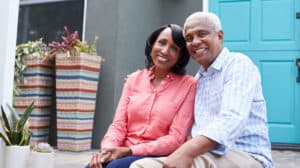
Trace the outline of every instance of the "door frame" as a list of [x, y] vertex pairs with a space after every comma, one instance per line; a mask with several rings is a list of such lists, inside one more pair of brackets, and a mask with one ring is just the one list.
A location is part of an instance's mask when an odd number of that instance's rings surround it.
[[202, 11], [208, 12], [209, 10], [209, 0], [202, 0]]

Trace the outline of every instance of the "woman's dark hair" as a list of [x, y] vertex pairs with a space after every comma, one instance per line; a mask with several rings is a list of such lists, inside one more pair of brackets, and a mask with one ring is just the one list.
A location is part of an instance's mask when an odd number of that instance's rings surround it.
[[162, 31], [167, 28], [170, 28], [172, 33], [172, 38], [174, 42], [180, 49], [180, 56], [177, 62], [171, 69], [172, 72], [179, 75], [184, 75], [186, 72], [186, 67], [189, 61], [190, 56], [187, 50], [185, 40], [183, 36], [182, 28], [178, 25], [174, 24], [167, 24], [169, 25], [164, 25], [158, 28], [158, 29], [151, 33], [146, 42], [145, 51], [146, 58], [145, 63], [146, 68], [148, 69], [153, 66], [153, 61], [151, 55], [152, 47], [155, 42]]

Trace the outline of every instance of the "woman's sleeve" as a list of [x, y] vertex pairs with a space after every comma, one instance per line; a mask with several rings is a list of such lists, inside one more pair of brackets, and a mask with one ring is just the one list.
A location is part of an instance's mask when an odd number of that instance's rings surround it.
[[132, 151], [133, 155], [147, 155], [158, 156], [167, 155], [171, 153], [177, 149], [185, 140], [194, 120], [193, 118], [194, 112], [194, 101], [195, 95], [196, 83], [195, 81], [188, 89], [188, 90], [183, 89], [182, 94], [186, 94], [180, 107], [174, 118], [169, 130], [169, 134], [161, 137], [153, 141], [130, 146], [130, 147]]
[[123, 89], [117, 108], [113, 121], [109, 127], [105, 135], [102, 140], [101, 145], [102, 149], [104, 147], [121, 146], [127, 134], [127, 120], [128, 122], [127, 113], [127, 107], [129, 102], [130, 88], [130, 83], [129, 79], [127, 79], [123, 87]]

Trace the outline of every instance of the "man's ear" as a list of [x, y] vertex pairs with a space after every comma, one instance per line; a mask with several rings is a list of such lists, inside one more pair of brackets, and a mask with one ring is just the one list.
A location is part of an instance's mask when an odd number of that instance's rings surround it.
[[218, 33], [218, 38], [223, 41], [224, 37], [223, 29], [222, 31], [221, 29]]

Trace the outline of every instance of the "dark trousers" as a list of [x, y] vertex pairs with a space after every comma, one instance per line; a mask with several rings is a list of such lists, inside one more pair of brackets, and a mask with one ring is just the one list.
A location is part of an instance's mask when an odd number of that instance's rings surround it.
[[[109, 168], [129, 168], [130, 164], [135, 161], [139, 159], [141, 159], [145, 157], [146, 156], [129, 156], [121, 158], [120, 158], [112, 161], [108, 163], [104, 166], [102, 167]], [[89, 168], [89, 165], [87, 165], [86, 168]]]

